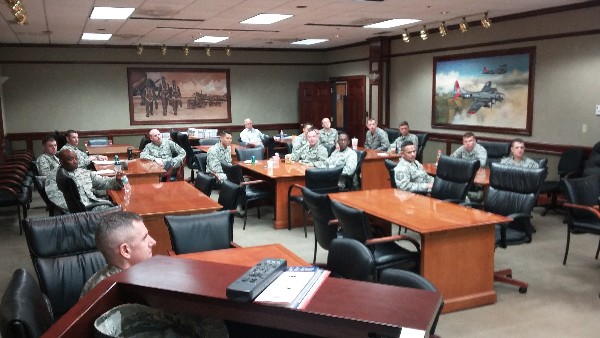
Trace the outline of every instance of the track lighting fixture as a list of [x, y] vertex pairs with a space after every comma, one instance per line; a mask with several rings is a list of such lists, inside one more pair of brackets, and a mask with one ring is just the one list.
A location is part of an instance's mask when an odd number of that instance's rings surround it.
[[205, 49], [206, 55], [210, 57], [211, 55], [211, 49], [210, 47], [206, 47]]
[[402, 40], [406, 43], [410, 42], [410, 36], [407, 29], [405, 29], [405, 31], [402, 35]]
[[423, 40], [427, 40], [428, 36], [428, 34], [427, 27], [424, 25], [422, 30], [420, 32], [420, 36], [422, 39]]
[[182, 49], [185, 56], [188, 56], [190, 52], [190, 50], [187, 44], [182, 48]]
[[488, 13], [486, 12], [481, 20], [481, 23], [483, 27], [487, 29], [488, 28], [491, 26], [491, 21], [488, 16]]
[[445, 22], [442, 22], [440, 26], [439, 27], [439, 33], [441, 37], [442, 35], [442, 37], [446, 36], [448, 31], [447, 32], [447, 28]]
[[465, 17], [463, 17], [461, 22], [459, 24], [459, 28], [462, 34], [468, 31], [468, 22], [467, 22]]
[[167, 47], [163, 44], [160, 48], [161, 53], [164, 57], [167, 53]]
[[27, 23], [27, 12], [21, 0], [5, 0], [11, 12], [15, 18], [15, 22], [16, 22], [21, 25], [23, 25]]
[[143, 49], [144, 49], [142, 45], [140, 44], [138, 44], [136, 48], [136, 52], [139, 56], [140, 55], [143, 53]]
[[230, 46], [228, 46], [225, 51], [226, 51], [226, 55], [227, 57], [231, 56], [232, 52], [231, 48], [228, 47]]

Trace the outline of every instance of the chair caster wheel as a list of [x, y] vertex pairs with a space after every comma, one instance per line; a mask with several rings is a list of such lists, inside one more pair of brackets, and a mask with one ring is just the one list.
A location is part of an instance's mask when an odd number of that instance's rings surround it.
[[520, 287], [519, 289], [519, 293], [523, 294], [527, 293], [527, 288], [525, 287]]

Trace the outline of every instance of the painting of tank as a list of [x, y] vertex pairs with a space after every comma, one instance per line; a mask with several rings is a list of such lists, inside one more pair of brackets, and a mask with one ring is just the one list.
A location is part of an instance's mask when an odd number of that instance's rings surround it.
[[130, 125], [137, 125], [211, 123], [216, 122], [231, 122], [231, 107], [229, 77], [229, 69], [171, 69], [149, 68], [127, 68], [130, 115]]

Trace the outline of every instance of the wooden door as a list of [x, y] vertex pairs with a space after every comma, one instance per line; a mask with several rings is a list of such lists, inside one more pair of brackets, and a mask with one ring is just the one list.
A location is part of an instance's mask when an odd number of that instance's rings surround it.
[[326, 81], [321, 82], [300, 82], [299, 87], [300, 117], [300, 124], [307, 122], [311, 122], [317, 128], [321, 128], [321, 120], [326, 117], [331, 119], [332, 115], [332, 92], [330, 82]]
[[341, 78], [347, 83], [347, 95], [345, 105], [345, 116], [344, 120], [345, 124], [345, 128], [350, 138], [356, 137], [359, 141], [359, 145], [364, 145], [366, 133], [366, 87], [365, 76], [354, 76], [352, 77]]

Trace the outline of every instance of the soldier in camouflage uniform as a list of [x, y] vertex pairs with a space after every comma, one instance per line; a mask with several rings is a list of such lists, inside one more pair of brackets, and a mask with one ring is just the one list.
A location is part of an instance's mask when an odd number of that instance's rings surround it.
[[524, 155], [525, 149], [524, 141], [518, 137], [511, 142], [511, 155], [502, 159], [500, 164], [516, 166], [527, 168], [531, 168], [535, 169], [539, 168], [539, 164], [535, 161], [528, 157]]
[[389, 151], [391, 154], [400, 152], [401, 146], [404, 141], [411, 141], [417, 150], [418, 152], [419, 147], [418, 143], [419, 143], [418, 139], [416, 135], [410, 133], [409, 129], [409, 125], [407, 121], [401, 122], [399, 127], [400, 135], [390, 146]]
[[307, 144], [307, 139], [306, 135], [308, 131], [309, 130], [313, 128], [313, 127], [312, 123], [304, 123], [303, 129], [303, 133], [300, 135], [294, 138], [292, 142], [292, 151], [298, 149], [306, 144]]
[[67, 142], [60, 150], [61, 152], [65, 149], [68, 149], [72, 151], [76, 154], [80, 169], [81, 168], [87, 168], [90, 164], [91, 161], [98, 160], [103, 161], [107, 160], [107, 157], [103, 155], [96, 155], [90, 156], [78, 148], [78, 141], [79, 141], [77, 132], [73, 130], [68, 130], [65, 134]]
[[[125, 175], [121, 172], [117, 173], [115, 177], [106, 177], [98, 175], [95, 171], [91, 171], [83, 168], [78, 168], [77, 156], [70, 149], [66, 149], [60, 152], [58, 156], [62, 167], [66, 170], [68, 175], [74, 178], [78, 188], [81, 201], [85, 206], [95, 203], [101, 203], [105, 205], [96, 207], [98, 208], [108, 206], [112, 206], [112, 203], [105, 197], [107, 189], [120, 190], [123, 186], [120, 179]], [[50, 200], [65, 211], [68, 211], [68, 207], [62, 193], [58, 188], [56, 180], [56, 174], [52, 177], [48, 176], [46, 180], [45, 190]]]
[[[182, 163], [186, 156], [185, 150], [181, 146], [170, 140], [162, 140], [162, 135], [158, 129], [152, 129], [149, 133], [149, 137], [151, 142], [146, 145], [140, 154], [140, 158], [154, 161], [160, 165], [169, 172], [178, 168], [182, 165]], [[172, 154], [178, 154], [175, 156]]]
[[467, 132], [462, 136], [463, 144], [462, 146], [458, 148], [455, 152], [450, 155], [453, 157], [469, 159], [475, 159], [480, 161], [480, 166], [485, 168], [487, 160], [487, 152], [485, 148], [479, 144], [478, 144], [474, 135], [472, 132]]
[[319, 136], [319, 140], [321, 144], [326, 145], [335, 145], [338, 141], [338, 133], [336, 129], [335, 128], [331, 128], [331, 123], [329, 119], [325, 117], [322, 121], [322, 128], [320, 131]]
[[369, 119], [367, 122], [367, 126], [368, 130], [366, 134], [365, 148], [383, 151], [387, 151], [390, 145], [387, 133], [382, 129], [377, 127], [377, 122], [373, 119]]
[[411, 141], [405, 141], [401, 146], [402, 156], [399, 161], [397, 166], [394, 169], [397, 189], [413, 192], [430, 192], [433, 185], [434, 178], [426, 173], [421, 163], [416, 160], [416, 148]]
[[285, 155], [291, 157], [292, 161], [299, 161], [299, 162], [318, 167], [320, 166], [322, 167], [327, 159], [328, 155], [327, 149], [318, 143], [316, 131], [311, 128], [307, 133], [307, 143], [299, 148], [294, 148], [292, 154]]
[[58, 157], [56, 156], [57, 150], [57, 143], [53, 136], [47, 136], [42, 139], [43, 148], [45, 152], [36, 159], [36, 165], [41, 176], [56, 176], [56, 172], [60, 164]]
[[232, 138], [231, 134], [225, 131], [220, 131], [219, 133], [220, 141], [214, 145], [208, 150], [207, 159], [207, 171], [211, 173], [217, 177], [219, 185], [223, 181], [227, 179], [227, 177], [222, 169], [221, 162], [232, 163], [231, 152], [231, 146]]
[[339, 149], [334, 151], [328, 159], [319, 167], [328, 168], [343, 167], [342, 175], [346, 177], [340, 177], [338, 184], [340, 188], [346, 188], [346, 178], [349, 176], [353, 175], [357, 168], [357, 156], [356, 151], [348, 147], [349, 141], [350, 143], [349, 136], [344, 132], [339, 133], [338, 141]]

